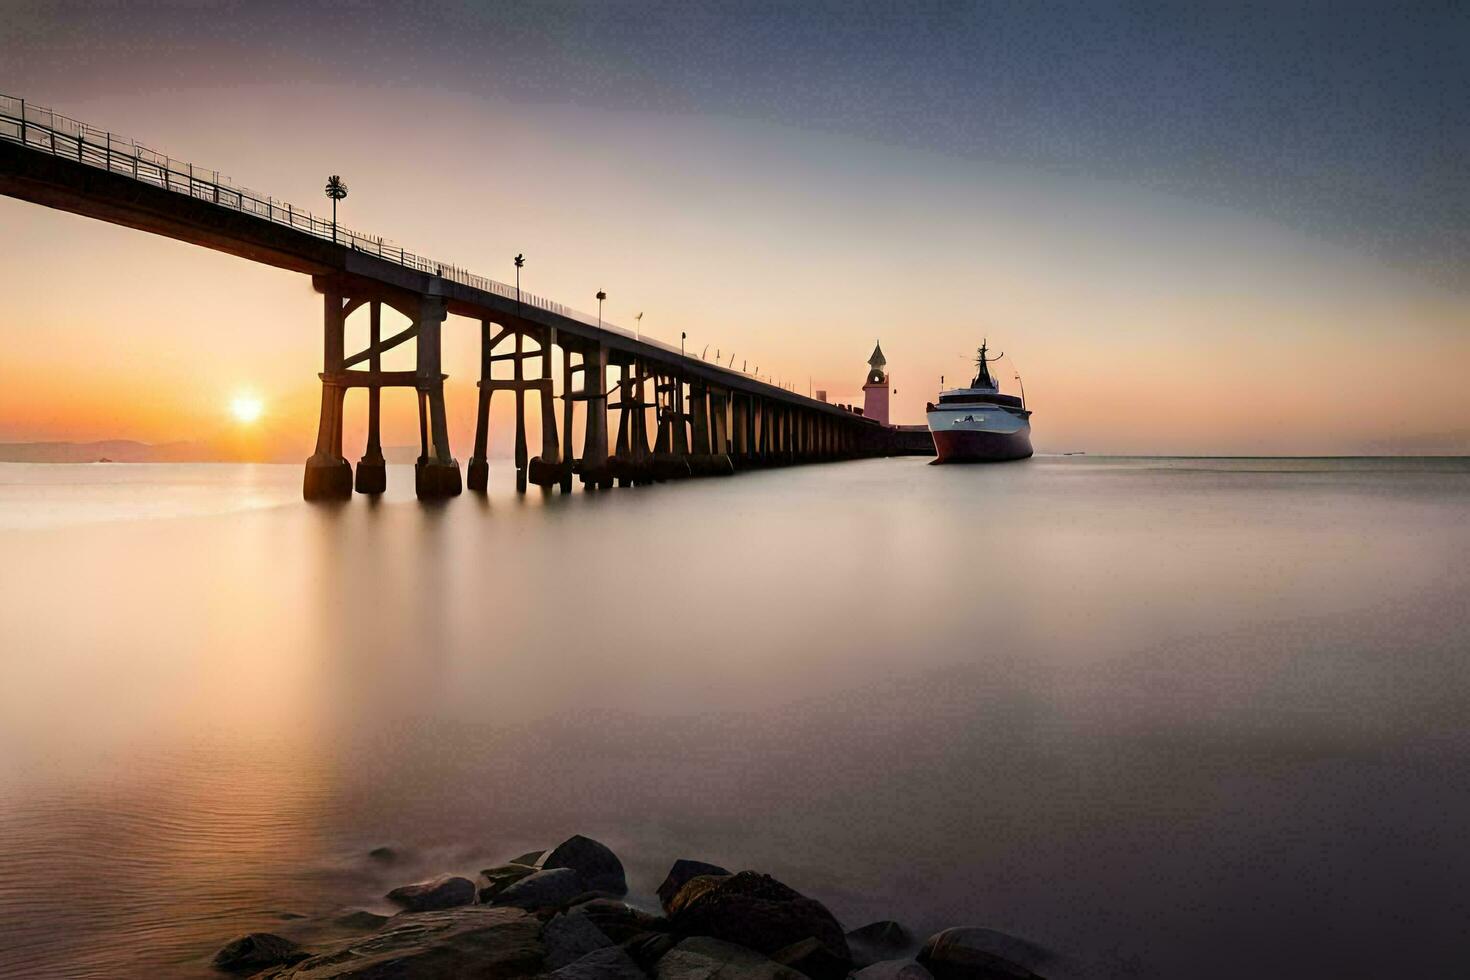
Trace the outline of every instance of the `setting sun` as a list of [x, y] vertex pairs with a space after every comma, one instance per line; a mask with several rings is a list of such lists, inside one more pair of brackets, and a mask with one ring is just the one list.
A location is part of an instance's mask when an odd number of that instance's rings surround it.
[[261, 415], [263, 411], [263, 403], [259, 398], [252, 395], [237, 395], [231, 403], [231, 412], [236, 421], [246, 424], [256, 421]]

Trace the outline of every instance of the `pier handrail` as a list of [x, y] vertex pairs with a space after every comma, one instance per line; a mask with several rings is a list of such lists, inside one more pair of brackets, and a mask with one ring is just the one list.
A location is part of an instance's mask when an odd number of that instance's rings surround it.
[[[288, 227], [409, 268], [511, 299], [517, 299], [516, 287], [473, 273], [461, 266], [419, 255], [390, 240], [345, 227], [292, 204], [234, 184], [229, 177], [151, 149], [131, 139], [95, 127], [20, 98], [0, 93], [0, 138], [30, 149], [75, 161]], [[523, 304], [609, 330], [673, 353], [681, 353], [677, 347], [521, 289], [519, 299]], [[723, 369], [750, 377], [755, 376], [732, 368]]]

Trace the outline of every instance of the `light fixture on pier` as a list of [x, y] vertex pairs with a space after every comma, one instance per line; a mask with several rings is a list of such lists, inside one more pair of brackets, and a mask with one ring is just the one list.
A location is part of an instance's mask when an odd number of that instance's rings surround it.
[[602, 322], [602, 308], [603, 302], [606, 298], [606, 292], [600, 289], [596, 294], [596, 298], [598, 301], [598, 326], [601, 330]]

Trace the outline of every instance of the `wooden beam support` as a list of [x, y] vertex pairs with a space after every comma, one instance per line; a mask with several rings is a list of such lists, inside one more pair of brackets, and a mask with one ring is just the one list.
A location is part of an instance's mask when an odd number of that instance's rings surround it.
[[346, 388], [360, 387], [374, 389], [386, 387], [402, 387], [432, 390], [436, 384], [440, 384], [449, 377], [443, 374], [433, 377], [428, 377], [416, 371], [389, 371], [352, 370], [330, 373], [322, 372], [319, 376], [323, 382]]
[[378, 342], [371, 342], [368, 348], [344, 359], [341, 364], [345, 368], [349, 368], [366, 360], [370, 360], [408, 340], [413, 339], [418, 335], [418, 325], [415, 323], [384, 341]]

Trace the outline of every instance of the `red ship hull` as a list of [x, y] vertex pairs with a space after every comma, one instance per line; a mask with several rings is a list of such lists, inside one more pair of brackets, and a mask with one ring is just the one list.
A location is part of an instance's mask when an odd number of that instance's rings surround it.
[[994, 462], [1018, 460], [1031, 457], [1033, 453], [1028, 427], [1019, 431], [1006, 433], [955, 429], [931, 432], [935, 445], [938, 463], [965, 462]]

